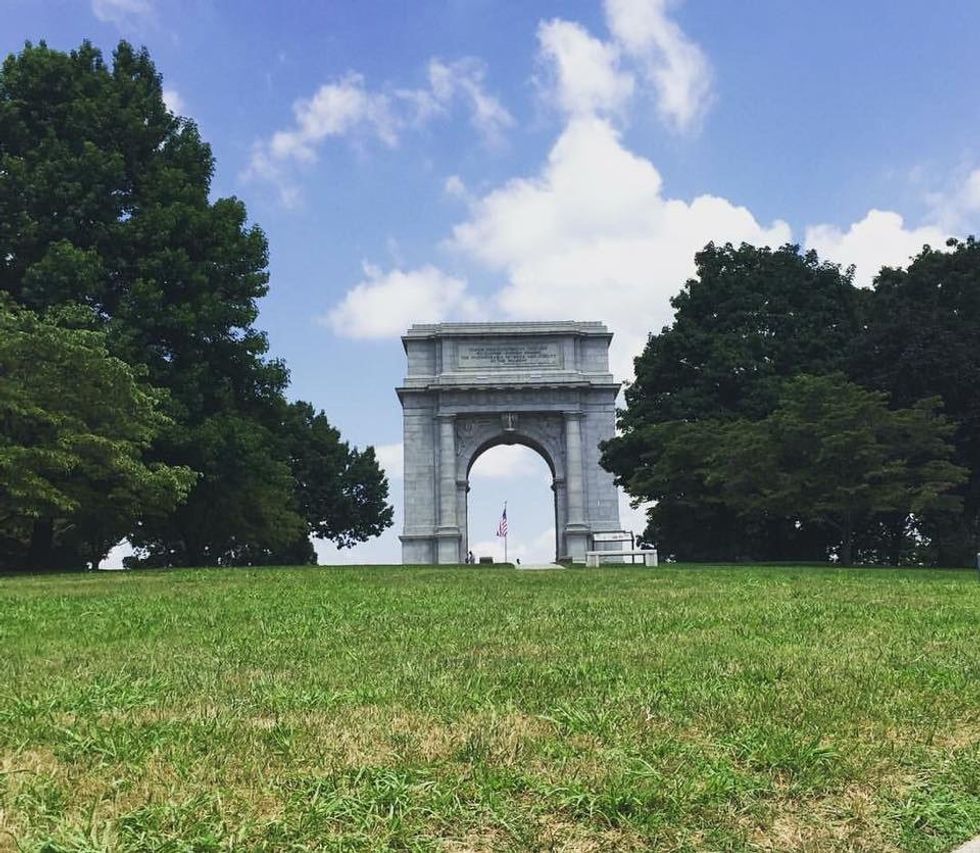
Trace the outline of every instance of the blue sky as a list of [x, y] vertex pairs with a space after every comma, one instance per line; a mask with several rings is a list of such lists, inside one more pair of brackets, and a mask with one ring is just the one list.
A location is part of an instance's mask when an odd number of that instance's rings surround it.
[[[150, 48], [174, 111], [194, 119], [216, 154], [215, 195], [239, 195], [270, 240], [272, 280], [258, 323], [293, 372], [291, 393], [323, 408], [352, 443], [377, 445], [391, 477], [394, 503], [400, 508], [400, 410], [393, 390], [405, 369], [399, 335], [410, 323], [450, 319], [601, 319], [614, 330], [613, 369], [625, 380], [647, 333], [670, 321], [669, 299], [691, 272], [693, 252], [708, 241], [800, 242], [841, 263], [857, 265], [857, 281], [867, 284], [880, 264], [901, 264], [924, 243], [977, 231], [980, 212], [980, 115], [971, 93], [980, 74], [980, 5], [973, 0], [791, 3], [777, 0], [736, 3], [660, 0], [371, 2], [152, 0], [1, 0], [0, 49], [16, 52], [27, 39], [69, 50], [86, 37], [109, 54], [120, 37]], [[546, 466], [528, 450], [497, 448], [476, 463], [471, 496], [471, 541], [490, 554], [502, 500], [510, 500], [511, 550], [528, 560], [547, 559], [552, 535]], [[397, 528], [379, 540], [345, 553], [321, 547], [322, 561], [398, 560]]]

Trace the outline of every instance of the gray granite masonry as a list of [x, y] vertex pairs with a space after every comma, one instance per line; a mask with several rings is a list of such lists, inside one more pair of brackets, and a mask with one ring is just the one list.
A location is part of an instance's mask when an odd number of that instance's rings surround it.
[[593, 534], [620, 530], [617, 490], [611, 476], [600, 467], [598, 443], [613, 436], [615, 427], [615, 400], [620, 386], [609, 372], [608, 349], [612, 335], [603, 323], [564, 321], [509, 323], [450, 323], [413, 325], [402, 338], [409, 366], [403, 386], [396, 389], [404, 414], [404, 529], [401, 539], [404, 564], [458, 564], [467, 552], [467, 501], [469, 473], [477, 457], [498, 444], [523, 444], [539, 452], [552, 470], [556, 525], [556, 558], [584, 562], [586, 551], [593, 548]]

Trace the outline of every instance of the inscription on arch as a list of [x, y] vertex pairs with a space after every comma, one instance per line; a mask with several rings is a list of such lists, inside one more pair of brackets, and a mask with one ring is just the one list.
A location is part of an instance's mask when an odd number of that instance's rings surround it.
[[541, 340], [522, 341], [518, 340], [490, 341], [461, 341], [457, 343], [456, 356], [457, 368], [461, 370], [513, 369], [530, 368], [561, 369], [563, 365], [563, 355], [561, 347], [557, 341]]

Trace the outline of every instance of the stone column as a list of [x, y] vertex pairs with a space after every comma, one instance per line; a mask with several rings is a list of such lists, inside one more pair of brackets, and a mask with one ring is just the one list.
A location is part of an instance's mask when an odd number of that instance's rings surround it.
[[437, 421], [439, 428], [439, 452], [440, 500], [439, 527], [450, 527], [456, 525], [456, 510], [455, 431], [455, 415], [437, 415]]
[[586, 551], [588, 547], [588, 529], [585, 523], [585, 487], [583, 469], [581, 423], [583, 415], [579, 412], [565, 412], [565, 430], [566, 466], [567, 480], [566, 485], [567, 507], [566, 546], [569, 556], [576, 562], [585, 562]]
[[437, 531], [438, 545], [438, 560], [440, 564], [460, 562], [460, 541], [456, 510], [457, 506], [455, 436], [455, 414], [440, 414], [435, 417], [438, 423], [439, 441], [439, 523]]
[[567, 522], [567, 507], [565, 481], [561, 478], [555, 478], [552, 485], [552, 489], [555, 495], [555, 518], [556, 540], [556, 560], [568, 556], [565, 540], [565, 529]]
[[460, 559], [464, 560], [468, 551], [468, 496], [469, 488], [468, 481], [464, 480], [456, 480], [457, 500], [457, 522], [459, 530], [460, 542]]
[[568, 524], [584, 524], [584, 482], [582, 460], [581, 425], [582, 415], [578, 413], [565, 413], [567, 467], [567, 486]]

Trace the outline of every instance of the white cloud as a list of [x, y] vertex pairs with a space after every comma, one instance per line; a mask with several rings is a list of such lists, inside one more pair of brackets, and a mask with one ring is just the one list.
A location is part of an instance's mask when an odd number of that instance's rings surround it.
[[448, 318], [473, 319], [479, 314], [476, 300], [466, 294], [466, 281], [449, 275], [430, 265], [407, 271], [396, 269], [385, 272], [371, 265], [365, 265], [366, 278], [347, 293], [342, 301], [320, 320], [341, 336], [355, 338], [376, 338], [400, 335], [413, 323], [441, 321]]
[[596, 113], [622, 113], [633, 93], [634, 83], [633, 76], [619, 67], [619, 52], [617, 48], [592, 36], [580, 24], [556, 19], [540, 23], [538, 28], [539, 56], [547, 79], [538, 83], [549, 98], [553, 98], [561, 109], [570, 114], [577, 115]]
[[152, 16], [154, 9], [150, 0], [92, 0], [92, 12], [100, 21], [112, 23], [121, 26], [138, 22], [138, 21]]
[[531, 178], [515, 178], [472, 204], [469, 218], [455, 227], [449, 245], [470, 259], [507, 276], [507, 284], [497, 298], [501, 313], [515, 319], [554, 319], [557, 314], [607, 321], [616, 333], [612, 353], [614, 373], [626, 379], [632, 375], [632, 358], [640, 351], [649, 331], [657, 331], [673, 317], [668, 300], [694, 272], [694, 256], [708, 241], [780, 245], [790, 240], [790, 228], [782, 221], [762, 226], [748, 210], [721, 198], [704, 194], [689, 201], [664, 197], [661, 176], [651, 162], [625, 149], [616, 130], [606, 120], [595, 118], [573, 118], [555, 144], [541, 173]]
[[293, 106], [294, 124], [290, 129], [277, 131], [269, 140], [255, 143], [249, 163], [242, 176], [246, 180], [261, 178], [277, 185], [281, 202], [289, 208], [299, 202], [300, 192], [289, 167], [296, 164], [310, 164], [316, 161], [319, 146], [329, 137], [356, 135], [362, 138], [376, 138], [389, 147], [394, 147], [398, 140], [398, 121], [392, 111], [390, 98], [385, 94], [368, 91], [362, 75], [350, 73], [334, 82], [322, 85], [311, 98], [298, 100]]
[[329, 138], [350, 137], [376, 140], [394, 149], [405, 129], [422, 127], [436, 117], [448, 115], [455, 101], [463, 102], [469, 111], [471, 122], [488, 145], [499, 145], [507, 128], [513, 125], [514, 119], [499, 101], [484, 90], [485, 66], [476, 59], [466, 58], [448, 64], [437, 59], [431, 60], [428, 67], [429, 87], [422, 89], [370, 90], [361, 74], [350, 72], [339, 79], [321, 86], [311, 98], [298, 100], [293, 107], [294, 125], [254, 144], [249, 164], [241, 176], [245, 179], [263, 178], [279, 186], [281, 202], [291, 206], [299, 200], [299, 190], [290, 170], [297, 165], [308, 165], [316, 161], [320, 146]]
[[394, 444], [378, 445], [375, 446], [375, 453], [381, 467], [382, 467], [390, 480], [402, 479], [404, 471], [404, 452], [403, 443], [399, 442]]
[[164, 88], [162, 92], [163, 101], [170, 112], [178, 116], [186, 114], [187, 108], [187, 104], [179, 93], [174, 88]]
[[862, 219], [845, 228], [832, 224], [820, 224], [807, 227], [805, 234], [805, 245], [818, 251], [821, 258], [839, 263], [843, 266], [856, 265], [855, 280], [859, 286], [869, 287], [882, 266], [903, 267], [927, 244], [934, 248], [944, 248], [947, 238], [968, 233], [980, 223], [980, 168], [968, 172], [958, 171], [945, 191], [927, 194], [925, 200], [930, 210], [927, 221], [918, 227], [908, 227], [900, 213], [871, 208]]
[[632, 507], [630, 496], [620, 489], [618, 493], [619, 501], [619, 511], [621, 528], [638, 536], [642, 535], [647, 525], [647, 518], [646, 514], [649, 507], [654, 505], [650, 503], [646, 503], [636, 507]]
[[552, 479], [548, 468], [541, 465], [542, 457], [535, 451], [522, 445], [500, 445], [481, 455], [473, 465], [470, 474], [470, 480], [531, 478], [536, 481], [544, 480], [550, 485]]
[[467, 199], [469, 194], [465, 184], [461, 178], [457, 175], [452, 175], [447, 177], [444, 183], [444, 193], [452, 198]]
[[975, 213], [980, 211], [980, 169], [976, 169], [970, 173], [958, 197], [959, 203], [967, 213]]
[[[510, 562], [520, 559], [524, 565], [552, 563], [555, 556], [555, 531], [553, 525], [535, 534], [525, 535], [519, 532], [508, 535], [507, 556]], [[476, 558], [491, 556], [497, 562], [504, 562], [504, 541], [502, 537], [493, 537], [470, 543], [470, 549]]]
[[931, 194], [926, 198], [932, 209], [933, 216], [938, 223], [950, 231], [964, 232], [976, 227], [980, 221], [980, 169], [974, 169], [957, 185], [945, 192]]
[[539, 62], [545, 71], [542, 91], [569, 115], [623, 115], [637, 87], [635, 70], [653, 90], [661, 118], [672, 129], [683, 132], [695, 129], [709, 106], [712, 96], [712, 73], [710, 64], [700, 47], [690, 39], [667, 14], [667, 0], [605, 0], [605, 15], [612, 39], [604, 41], [593, 36], [580, 24], [559, 19], [539, 23]]
[[316, 539], [312, 540], [320, 565], [374, 565], [397, 564], [401, 563], [401, 546], [399, 538], [402, 528], [401, 500], [395, 498], [392, 502], [394, 513], [393, 524], [380, 535], [363, 543], [359, 543], [350, 548], [339, 548], [330, 540]]
[[310, 163], [316, 159], [316, 148], [327, 137], [345, 135], [359, 130], [380, 139], [385, 145], [394, 146], [397, 142], [397, 134], [388, 96], [382, 94], [369, 92], [361, 75], [350, 73], [336, 82], [322, 85], [311, 99], [297, 101], [294, 105], [295, 126], [290, 130], [275, 132], [268, 144], [268, 152], [273, 159], [281, 161], [295, 160]]
[[471, 123], [487, 144], [496, 146], [502, 143], [505, 130], [514, 125], [514, 119], [497, 99], [484, 90], [485, 64], [472, 58], [465, 58], [448, 64], [436, 59], [429, 60], [429, 78], [432, 97], [444, 110], [456, 99], [464, 100], [469, 109]]
[[710, 64], [700, 47], [688, 38], [678, 25], [667, 16], [668, 0], [604, 0], [607, 23], [617, 44], [641, 66], [647, 78], [656, 90], [659, 110], [663, 118], [677, 130], [685, 131], [695, 127], [710, 103], [712, 91], [712, 74]]
[[912, 229], [905, 226], [902, 216], [895, 212], [871, 209], [860, 222], [853, 223], [846, 231], [837, 226], [824, 224], [808, 227], [805, 234], [805, 245], [816, 250], [822, 259], [839, 263], [845, 267], [852, 264], [856, 266], [855, 281], [860, 286], [869, 287], [882, 266], [905, 266], [911, 257], [919, 253], [925, 243], [940, 248], [949, 234], [941, 228], [932, 224]]

